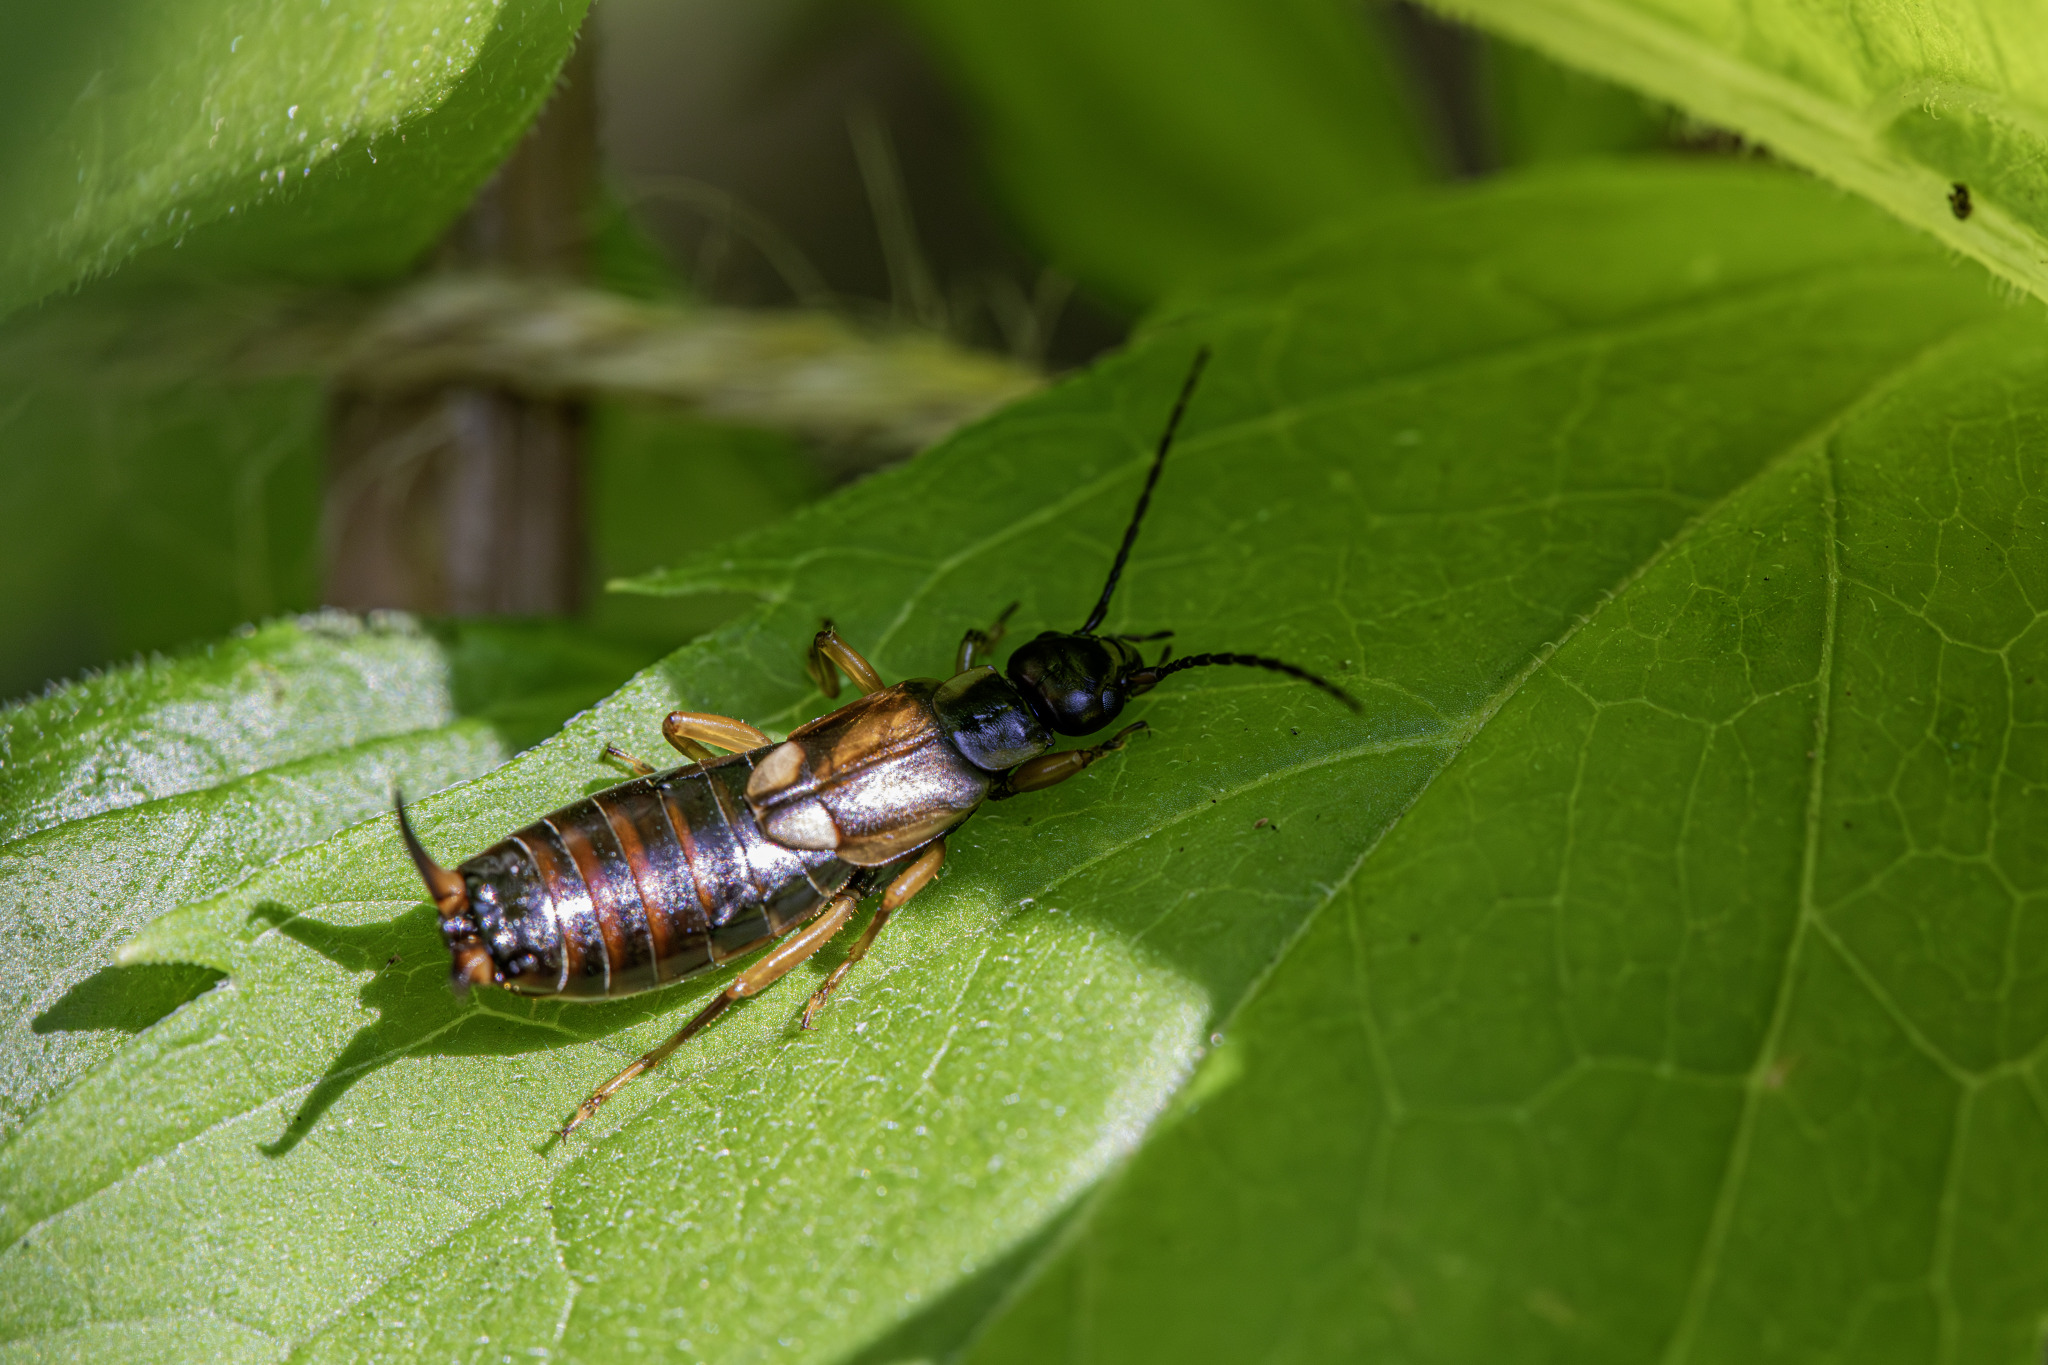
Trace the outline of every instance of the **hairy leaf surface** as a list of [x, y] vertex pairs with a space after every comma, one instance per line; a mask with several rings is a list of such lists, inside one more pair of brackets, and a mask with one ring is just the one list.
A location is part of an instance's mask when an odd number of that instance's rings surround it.
[[[1733, 0], [1438, 0], [1444, 9], [1530, 44], [1560, 59], [1671, 101], [1875, 202], [2035, 294], [2048, 298], [2048, 23], [2033, 0], [1966, 0], [1934, 6], [1895, 0], [1849, 5], [1811, 2], [1752, 5]], [[1957, 183], [1968, 189], [1968, 214], [1951, 203]]]
[[400, 617], [369, 625], [334, 612], [250, 630], [209, 650], [109, 671], [0, 712], [0, 886], [7, 907], [0, 930], [0, 1133], [9, 1133], [50, 1094], [207, 983], [209, 973], [112, 966], [118, 944], [162, 910], [214, 893], [257, 867], [383, 808], [394, 782], [427, 792], [485, 771], [504, 759], [506, 748], [486, 722], [460, 718], [443, 647]]
[[[1927, 1162], [1955, 1112], [1915, 1097], [1935, 1066], [1885, 1032], [1879, 987], [1931, 1001], [1915, 1028], [1971, 1067], [2028, 1054], [2031, 1015], [1996, 1003], [2042, 878], [2023, 834], [1994, 861], [1969, 840], [2024, 821], [1948, 819], [1950, 791], [2012, 773], [2000, 799], [2026, 801], [2032, 697], [1984, 661], [2031, 635], [2042, 478], [2022, 427], [2039, 320], [1880, 215], [1789, 176], [1737, 167], [1582, 171], [1401, 205], [1166, 311], [1132, 350], [758, 536], [642, 585], [761, 593], [755, 614], [674, 655], [535, 750], [418, 806], [425, 841], [448, 862], [617, 775], [595, 761], [607, 739], [654, 758], [660, 714], [678, 703], [785, 729], [826, 706], [803, 679], [800, 647], [825, 614], [890, 677], [943, 672], [959, 635], [1017, 598], [1016, 632], [1077, 625], [1099, 587], [1170, 399], [1198, 342], [1217, 348], [1108, 627], [1175, 630], [1178, 649], [1267, 651], [1335, 675], [1366, 702], [1362, 717], [1269, 674], [1216, 670], [1179, 676], [1134, 707], [1154, 731], [1071, 784], [984, 811], [952, 841], [949, 872], [898, 919], [809, 1034], [794, 1013], [834, 953], [723, 1020], [562, 1145], [543, 1140], [586, 1092], [718, 986], [715, 977], [624, 1002], [575, 1006], [450, 994], [432, 917], [388, 819], [360, 825], [147, 926], [122, 961], [203, 964], [228, 979], [126, 1043], [0, 1147], [0, 1317], [17, 1349], [347, 1360], [481, 1355], [883, 1362], [977, 1348], [1032, 1358], [1215, 1358], [1219, 1347], [1321, 1360], [1376, 1339], [1424, 1358], [1568, 1358], [1526, 1315], [1570, 1320], [1579, 1356], [1669, 1338], [1719, 1360], [1835, 1311], [1828, 1284], [1880, 1285], [1926, 1241]], [[1807, 1194], [1853, 1269], [1777, 1246], [1764, 1181]], [[1809, 889], [1886, 875], [1899, 851], [1921, 879], [1876, 915], [1831, 921]], [[1891, 821], [1863, 775], [1889, 771], [1878, 737], [1940, 776]], [[1959, 957], [1936, 932], [1961, 888], [1995, 872], [2017, 889], [1985, 900]], [[1951, 1257], [1981, 1256], [2043, 1213], [2020, 1186]], [[1895, 443], [1856, 493], [1831, 452], [1863, 430]], [[2002, 1330], [2040, 1302], [2008, 1274], [2007, 1306], [1969, 1307], [1972, 1329]], [[1833, 1131], [1858, 1166], [1812, 1180], [1799, 1162]], [[1854, 654], [1859, 705], [1891, 728], [1855, 732], [1833, 694]], [[1780, 1125], [1743, 1098], [1767, 1083], [1809, 1107]], [[1919, 603], [1928, 631], [1885, 635], [1883, 602]], [[1838, 817], [1892, 841], [1813, 842]], [[1940, 694], [1919, 685], [1913, 648], [1947, 663]], [[1985, 1141], [2018, 1141], [2026, 1111], [2002, 1108]], [[1112, 1246], [1127, 1294], [1091, 1299]], [[1672, 1265], [1735, 1268], [1672, 1291]], [[1799, 993], [1834, 961], [1833, 996]]]

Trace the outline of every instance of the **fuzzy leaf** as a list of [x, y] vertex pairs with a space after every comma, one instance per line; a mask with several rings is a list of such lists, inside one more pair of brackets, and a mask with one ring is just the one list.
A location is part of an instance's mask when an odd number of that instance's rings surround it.
[[0, 881], [7, 909], [0, 926], [0, 1134], [10, 1133], [49, 1095], [205, 985], [212, 973], [113, 967], [114, 948], [157, 913], [213, 893], [262, 865], [384, 808], [394, 782], [424, 793], [500, 763], [507, 749], [486, 723], [459, 716], [448, 659], [437, 642], [397, 616], [370, 624], [332, 613], [251, 629], [211, 649], [112, 670], [0, 712]]
[[[1823, 4], [1674, 3], [1670, 0], [1436, 0], [1443, 8], [1575, 65], [1671, 102], [1869, 199], [2036, 295], [2048, 298], [2048, 24], [2031, 0], [1970, 0], [1934, 6], [1907, 3]], [[1957, 183], [1968, 189], [1968, 214], [1951, 202]]]

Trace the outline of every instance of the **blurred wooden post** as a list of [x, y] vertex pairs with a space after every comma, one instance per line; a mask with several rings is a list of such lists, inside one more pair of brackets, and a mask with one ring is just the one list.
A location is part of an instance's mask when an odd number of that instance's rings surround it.
[[[433, 614], [562, 614], [580, 605], [585, 559], [582, 492], [584, 413], [579, 403], [530, 399], [508, 391], [475, 387], [448, 387], [399, 397], [337, 391], [331, 400], [329, 469], [322, 526], [327, 558], [326, 600], [351, 609], [392, 607]], [[448, 234], [433, 265], [436, 269], [574, 278], [586, 272], [588, 215], [596, 183], [597, 122], [591, 28], [587, 25], [550, 102], [533, 128]]]

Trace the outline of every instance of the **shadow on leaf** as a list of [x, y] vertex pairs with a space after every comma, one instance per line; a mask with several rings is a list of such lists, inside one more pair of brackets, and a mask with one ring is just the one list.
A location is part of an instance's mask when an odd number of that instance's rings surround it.
[[272, 1158], [288, 1154], [351, 1087], [381, 1067], [410, 1056], [510, 1055], [555, 1049], [606, 1036], [649, 1017], [682, 1009], [707, 981], [693, 981], [681, 992], [666, 990], [615, 1002], [568, 1004], [528, 999], [489, 988], [458, 998], [449, 987], [449, 961], [432, 907], [423, 904], [390, 920], [362, 925], [335, 925], [305, 916], [280, 903], [257, 905], [250, 915], [350, 971], [374, 971], [358, 995], [362, 1005], [377, 1012], [377, 1020], [361, 1027], [332, 1060], [277, 1140], [259, 1147]]
[[224, 976], [220, 971], [191, 964], [154, 964], [137, 966], [110, 966], [83, 980], [32, 1021], [31, 1030], [37, 1034], [114, 1030], [137, 1034], [210, 988]]
[[1074, 1219], [1082, 1204], [1077, 1201], [1048, 1218], [1042, 1225], [997, 1258], [962, 1279], [852, 1357], [846, 1365], [910, 1365], [914, 1362], [953, 1362], [962, 1358], [982, 1327], [992, 1320], [1008, 1299], [1031, 1281], [1035, 1270]]

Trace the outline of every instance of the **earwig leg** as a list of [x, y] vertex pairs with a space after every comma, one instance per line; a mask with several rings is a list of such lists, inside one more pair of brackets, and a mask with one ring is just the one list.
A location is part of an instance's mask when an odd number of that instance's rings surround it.
[[944, 842], [942, 838], [931, 845], [890, 883], [871, 922], [854, 944], [846, 957], [830, 974], [807, 1003], [802, 1019], [802, 1028], [809, 1029], [831, 994], [855, 963], [862, 959], [894, 912], [933, 880], [943, 864], [945, 853]]
[[979, 652], [990, 651], [1000, 642], [1006, 632], [1007, 621], [1020, 603], [1013, 601], [986, 631], [978, 629], [969, 629], [963, 637], [958, 651], [956, 672], [965, 672], [975, 667], [975, 657]]
[[1142, 721], [1126, 727], [1103, 744], [1088, 748], [1045, 754], [1022, 763], [999, 779], [989, 799], [1002, 800], [1026, 792], [1048, 788], [1075, 776], [1106, 754], [1121, 749], [1133, 733], [1150, 728]]
[[766, 746], [773, 742], [765, 733], [743, 721], [713, 714], [676, 711], [669, 714], [663, 722], [663, 736], [680, 752], [699, 763], [711, 762], [715, 756], [704, 744], [709, 743], [734, 752]]
[[840, 670], [866, 695], [883, 690], [884, 684], [869, 662], [841, 639], [831, 621], [826, 618], [810, 646], [806, 661], [807, 672], [823, 694], [829, 698], [839, 694], [839, 679], [835, 667]]
[[631, 1082], [660, 1064], [684, 1043], [723, 1013], [734, 1001], [760, 992], [814, 954], [847, 923], [858, 903], [858, 896], [849, 893], [835, 897], [818, 917], [770, 949], [762, 958], [740, 973], [694, 1017], [662, 1044], [641, 1056], [593, 1092], [559, 1132], [564, 1138], [596, 1113], [603, 1103]]
[[607, 744], [599, 757], [615, 762], [631, 771], [638, 776], [648, 776], [654, 774], [658, 769], [612, 744]]

